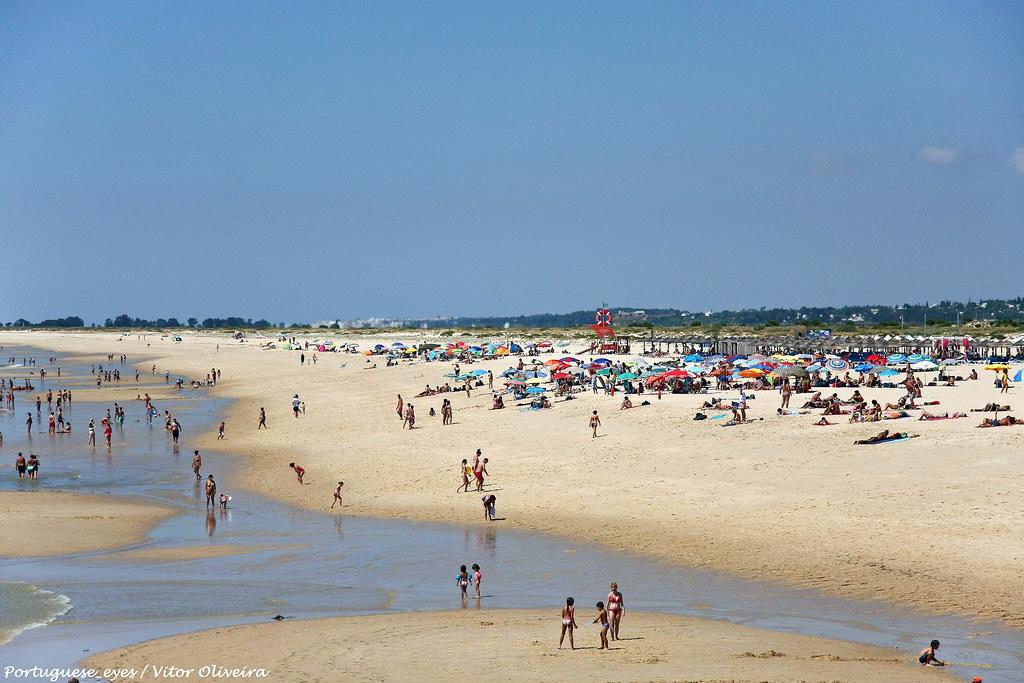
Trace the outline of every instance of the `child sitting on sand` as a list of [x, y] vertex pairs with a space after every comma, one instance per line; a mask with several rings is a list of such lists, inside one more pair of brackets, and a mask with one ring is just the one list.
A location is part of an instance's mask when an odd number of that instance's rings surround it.
[[919, 655], [919, 664], [927, 666], [945, 666], [944, 662], [937, 659], [934, 652], [939, 648], [940, 644], [939, 640], [932, 640], [930, 646], [921, 651]]

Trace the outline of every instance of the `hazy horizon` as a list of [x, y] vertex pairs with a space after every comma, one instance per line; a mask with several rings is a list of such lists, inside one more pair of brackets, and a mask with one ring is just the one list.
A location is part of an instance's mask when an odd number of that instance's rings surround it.
[[1024, 4], [1012, 2], [788, 3], [720, 6], [684, 2], [515, 4], [176, 3], [0, 3], [0, 228], [6, 252], [0, 321], [79, 315], [92, 322], [123, 313], [142, 318], [254, 316], [277, 322], [339, 318], [511, 315], [591, 309], [603, 301], [630, 301], [648, 307], [706, 310], [1015, 296], [1011, 280], [1024, 254]]

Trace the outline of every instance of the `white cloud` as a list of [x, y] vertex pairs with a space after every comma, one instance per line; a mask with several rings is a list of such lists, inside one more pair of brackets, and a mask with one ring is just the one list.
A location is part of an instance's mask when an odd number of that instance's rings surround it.
[[959, 155], [959, 149], [949, 147], [925, 146], [920, 149], [918, 154], [919, 158], [927, 163], [935, 165], [948, 165], [954, 163], [957, 159]]
[[1010, 162], [1018, 175], [1024, 175], [1024, 145], [1023, 145], [1016, 148], [1011, 155]]

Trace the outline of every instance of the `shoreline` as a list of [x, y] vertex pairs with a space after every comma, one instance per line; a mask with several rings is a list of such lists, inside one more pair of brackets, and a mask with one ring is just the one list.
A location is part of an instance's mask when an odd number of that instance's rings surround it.
[[[137, 673], [147, 666], [171, 666], [193, 671], [182, 680], [224, 679], [228, 676], [202, 675], [211, 668], [244, 670], [263, 669], [270, 680], [311, 680], [329, 670], [333, 677], [356, 681], [400, 680], [414, 669], [420, 679], [445, 682], [492, 678], [499, 681], [513, 670], [517, 681], [579, 680], [584, 679], [759, 681], [811, 679], [853, 683], [866, 680], [906, 682], [956, 680], [952, 672], [917, 666], [907, 653], [833, 640], [755, 629], [729, 623], [652, 613], [630, 612], [623, 619], [623, 640], [610, 642], [612, 650], [597, 651], [598, 627], [590, 624], [594, 609], [577, 606], [576, 651], [558, 648], [559, 628], [557, 607], [549, 610], [489, 609], [351, 616], [218, 628], [151, 641], [88, 657], [82, 666], [98, 669], [137, 670], [118, 679], [126, 682], [146, 680]], [[317, 632], [316, 647], [310, 647], [309, 632]]]
[[[244, 457], [238, 484], [261, 495], [312, 510], [325, 510], [330, 499], [323, 472], [332, 462], [347, 461], [343, 469], [359, 472], [374, 465], [361, 438], [368, 434], [349, 417], [320, 418], [321, 399], [332, 409], [346, 411], [358, 404], [364, 422], [376, 427], [393, 416], [393, 408], [379, 403], [396, 385], [409, 391], [418, 385], [412, 375], [436, 383], [446, 363], [373, 370], [371, 385], [384, 378], [388, 386], [359, 393], [361, 355], [321, 354], [321, 367], [299, 369], [295, 353], [264, 351], [204, 334], [188, 335], [183, 345], [151, 340], [156, 346], [138, 348], [136, 343], [119, 348], [108, 333], [62, 334], [20, 333], [3, 337], [61, 351], [71, 345], [80, 354], [123, 348], [136, 367], [139, 353], [178, 374], [204, 373], [213, 359], [229, 368], [213, 394], [233, 398], [227, 413], [228, 441], [218, 442], [213, 435], [200, 435], [194, 444], [199, 448], [217, 448]], [[510, 499], [504, 471], [495, 477], [507, 492], [501, 493], [503, 525], [645, 555], [679, 566], [711, 569], [742, 577], [780, 581], [799, 588], [810, 588], [848, 597], [892, 603], [939, 613], [998, 619], [1012, 626], [1024, 627], [1024, 605], [1009, 581], [979, 568], [972, 575], [987, 586], [968, 588], [962, 577], [970, 568], [939, 572], [933, 566], [917, 567], [919, 557], [900, 558], [890, 546], [846, 549], [822, 560], [814, 538], [789, 537], [788, 552], [781, 555], [755, 526], [741, 525], [691, 504], [667, 517], [654, 514], [660, 495], [672, 497], [671, 481], [652, 482], [653, 492], [631, 502], [632, 512], [623, 521], [601, 507], [567, 513], [541, 499], [532, 506]], [[483, 525], [472, 495], [450, 500], [419, 490], [374, 492], [359, 474], [344, 473], [347, 501], [357, 494], [359, 508], [347, 507], [344, 514], [378, 518]], [[392, 433], [382, 433], [374, 446], [382, 458], [402, 458], [401, 477], [417, 476], [427, 488], [450, 477], [452, 453], [469, 456], [466, 429], [441, 429], [429, 423], [431, 435], [411, 444], [416, 451], [444, 452], [444, 464], [407, 450]], [[308, 415], [294, 425], [281, 404], [287, 387], [296, 387], [318, 416], [310, 439]], [[300, 460], [318, 487], [315, 494], [289, 486], [295, 481], [281, 473], [292, 460]], [[248, 428], [261, 404], [272, 404], [270, 429], [255, 435]], [[456, 422], [465, 414], [477, 425], [487, 409], [470, 401], [456, 409]], [[261, 387], [237, 373], [246, 368], [261, 376]], [[334, 393], [352, 391], [353, 397], [343, 405], [331, 400]], [[568, 472], [555, 466], [552, 478], [559, 481]], [[498, 437], [516, 438], [500, 424]], [[534, 465], [538, 459], [531, 456], [516, 465]], [[588, 440], [576, 440], [569, 444], [586, 449]], [[323, 369], [331, 365], [333, 375], [325, 382]], [[718, 440], [732, 437], [715, 431], [711, 438]], [[900, 446], [900, 458], [915, 446]], [[606, 416], [615, 404], [601, 403]], [[913, 538], [916, 532], [907, 528], [899, 532]], [[729, 521], [719, 533], [707, 531]], [[95, 348], [81, 351], [83, 339]], [[707, 431], [692, 438], [704, 443]], [[340, 362], [351, 366], [333, 373]], [[213, 343], [224, 347], [215, 356]], [[659, 417], [674, 420], [661, 409]], [[536, 416], [514, 416], [528, 421]]]

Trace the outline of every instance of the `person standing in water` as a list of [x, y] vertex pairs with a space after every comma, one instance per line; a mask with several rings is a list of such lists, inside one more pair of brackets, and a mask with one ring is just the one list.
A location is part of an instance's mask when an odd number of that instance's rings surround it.
[[206, 507], [212, 510], [216, 507], [215, 497], [217, 490], [216, 483], [212, 474], [209, 474], [205, 485], [206, 495]]
[[192, 462], [192, 467], [196, 477], [197, 482], [201, 480], [201, 476], [200, 472], [202, 464], [202, 459], [200, 454], [198, 450], [194, 450], [194, 456]]
[[610, 591], [606, 598], [610, 620], [611, 628], [611, 640], [619, 640], [619, 625], [624, 612], [624, 602], [622, 594], [619, 592], [617, 583], [613, 581], [610, 585]]
[[471, 568], [473, 569], [472, 579], [475, 589], [475, 597], [480, 600], [481, 594], [482, 573], [478, 564], [474, 563]]
[[574, 616], [574, 598], [568, 597], [565, 605], [562, 609], [561, 616], [561, 634], [558, 647], [561, 649], [566, 635], [568, 633], [571, 649], [575, 649], [574, 645], [573, 630], [578, 628]]
[[465, 565], [461, 565], [458, 575], [456, 577], [456, 582], [460, 590], [461, 599], [465, 600], [468, 596], [467, 592], [470, 581], [470, 578], [467, 569]]

